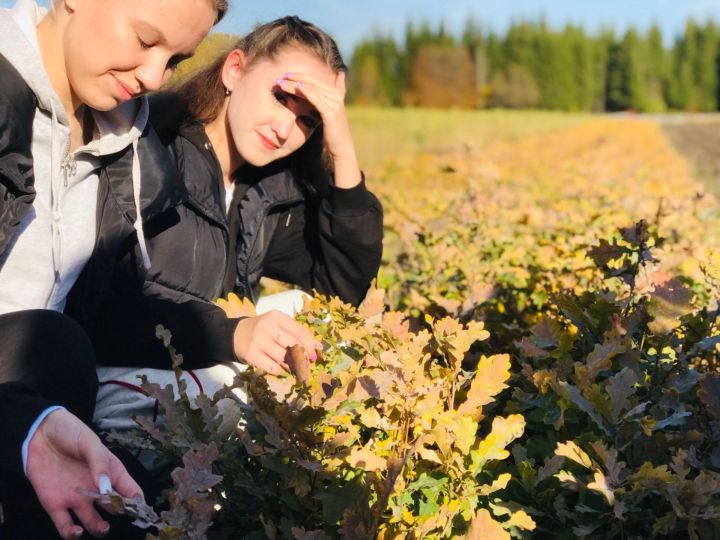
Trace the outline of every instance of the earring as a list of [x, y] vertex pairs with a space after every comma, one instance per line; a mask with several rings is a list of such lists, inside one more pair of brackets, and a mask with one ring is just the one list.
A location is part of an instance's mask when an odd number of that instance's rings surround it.
[[225, 95], [226, 97], [230, 95], [230, 93], [231, 93], [229, 89], [225, 88]]

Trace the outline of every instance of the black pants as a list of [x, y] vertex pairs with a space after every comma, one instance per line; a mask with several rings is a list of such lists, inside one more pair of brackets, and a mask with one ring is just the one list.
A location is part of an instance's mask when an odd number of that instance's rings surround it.
[[[81, 327], [71, 319], [59, 313], [47, 310], [31, 310], [0, 315], [0, 382], [20, 382], [34, 390], [45, 399], [61, 404], [87, 424], [91, 426], [98, 384], [93, 349], [89, 339]], [[5, 523], [0, 526], [0, 540], [53, 540], [59, 537], [49, 517], [40, 505], [27, 478], [6, 473], [0, 480], [0, 493]], [[115, 538], [132, 538], [139, 529], [129, 530], [122, 524], [117, 526], [114, 522], [110, 528]]]

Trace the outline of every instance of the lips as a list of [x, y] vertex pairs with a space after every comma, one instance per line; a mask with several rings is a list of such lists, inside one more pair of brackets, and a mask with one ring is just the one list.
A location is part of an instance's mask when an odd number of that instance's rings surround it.
[[262, 144], [266, 149], [271, 150], [276, 150], [280, 147], [276, 144], [273, 141], [261, 134], [261, 133], [257, 132], [259, 138]]
[[120, 81], [117, 77], [113, 76], [115, 80], [118, 97], [121, 101], [127, 101], [136, 97], [140, 92], [135, 92], [132, 88]]

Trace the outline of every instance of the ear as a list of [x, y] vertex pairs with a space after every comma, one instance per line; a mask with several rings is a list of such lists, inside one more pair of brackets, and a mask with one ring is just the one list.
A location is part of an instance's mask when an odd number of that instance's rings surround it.
[[223, 84], [228, 90], [232, 91], [240, 78], [242, 78], [245, 66], [245, 57], [244, 52], [238, 49], [234, 49], [227, 56], [223, 65], [221, 75]]

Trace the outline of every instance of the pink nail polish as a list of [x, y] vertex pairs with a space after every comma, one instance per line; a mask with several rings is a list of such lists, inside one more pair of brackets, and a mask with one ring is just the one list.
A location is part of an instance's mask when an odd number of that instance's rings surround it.
[[292, 72], [286, 72], [284, 76], [285, 78], [289, 78], [293, 76], [295, 74]]
[[313, 353], [310, 357], [310, 360], [314, 362], [315, 361], [317, 360], [317, 354]]

